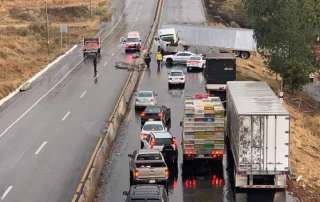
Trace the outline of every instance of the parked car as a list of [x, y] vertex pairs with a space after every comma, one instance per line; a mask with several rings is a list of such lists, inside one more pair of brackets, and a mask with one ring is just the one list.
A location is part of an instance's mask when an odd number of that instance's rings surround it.
[[145, 149], [155, 149], [160, 151], [164, 157], [165, 161], [166, 161], [167, 165], [172, 165], [176, 166], [178, 161], [178, 148], [176, 142], [176, 137], [174, 137], [168, 132], [151, 132], [147, 137], [147, 138], [143, 140], [144, 148]]
[[152, 91], [146, 91], [142, 90], [144, 91], [138, 91], [136, 94], [135, 103], [135, 107], [136, 109], [141, 108], [143, 108], [147, 106], [151, 106], [156, 105], [157, 101], [156, 100], [156, 94]]
[[147, 121], [143, 126], [140, 134], [141, 146], [141, 148], [143, 148], [143, 144], [142, 140], [146, 138], [148, 134], [149, 135], [152, 131], [158, 131], [163, 132], [167, 131], [167, 129], [164, 125], [162, 121]]
[[131, 186], [129, 191], [125, 191], [124, 190], [123, 195], [127, 196], [125, 202], [135, 202], [139, 201], [146, 202], [150, 201], [155, 202], [168, 202], [169, 200], [168, 195], [166, 189], [163, 185], [149, 184], [142, 184], [140, 185], [133, 185]]
[[177, 85], [182, 87], [183, 89], [185, 85], [185, 76], [183, 71], [181, 70], [171, 70], [168, 75], [168, 87], [170, 90], [172, 86], [176, 86]]
[[204, 56], [200, 55], [197, 55], [190, 57], [189, 61], [188, 59], [186, 64], [187, 66], [187, 72], [189, 72], [193, 70], [203, 71], [203, 68], [204, 70], [206, 64], [206, 60], [205, 60]]
[[189, 60], [192, 56], [196, 55], [194, 53], [187, 51], [183, 51], [181, 52], [177, 52], [176, 54], [170, 55], [166, 55], [163, 57], [163, 61], [167, 64], [169, 65], [176, 64], [186, 64], [187, 60]]
[[133, 151], [133, 154], [129, 154], [130, 159], [129, 163], [130, 181], [130, 185], [142, 183], [145, 184], [162, 184], [167, 186], [169, 175], [169, 171], [162, 154], [159, 150], [149, 150], [144, 149], [140, 150]]
[[171, 122], [171, 109], [164, 105], [156, 105], [154, 106], [147, 106], [141, 114], [141, 126], [143, 126], [145, 122], [149, 120], [150, 119], [157, 121], [162, 121], [167, 127], [170, 126]]

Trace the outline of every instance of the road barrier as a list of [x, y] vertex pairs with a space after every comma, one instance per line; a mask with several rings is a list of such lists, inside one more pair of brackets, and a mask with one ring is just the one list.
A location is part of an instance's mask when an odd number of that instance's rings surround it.
[[[143, 58], [139, 58], [135, 60], [134, 65], [138, 67], [131, 71], [124, 87], [119, 97], [114, 110], [107, 122], [104, 132], [104, 137], [100, 138], [99, 139], [84, 172], [82, 176], [72, 199], [72, 202], [90, 202], [94, 200], [98, 184], [104, 165], [109, 153], [111, 150], [112, 144], [116, 137], [118, 129], [127, 111], [131, 98], [139, 80], [140, 79], [142, 66], [144, 67]], [[144, 40], [143, 46], [147, 52], [150, 51], [153, 42], [154, 36], [157, 30], [159, 23], [162, 9], [163, 5], [163, 0], [158, 0], [157, 5], [155, 17], [152, 26], [151, 30], [148, 34], [145, 41]], [[145, 57], [143, 53], [141, 57]]]

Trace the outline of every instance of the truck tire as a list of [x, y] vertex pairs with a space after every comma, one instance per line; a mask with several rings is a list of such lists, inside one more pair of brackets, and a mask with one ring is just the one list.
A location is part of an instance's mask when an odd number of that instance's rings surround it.
[[168, 58], [167, 60], [166, 58], [166, 64], [170, 66], [174, 65], [173, 64], [173, 62], [172, 58]]
[[144, 145], [142, 141], [140, 141], [140, 149], [143, 149], [144, 147]]
[[191, 67], [187, 67], [187, 72], [191, 72], [192, 68]]
[[241, 53], [240, 51], [240, 57], [243, 59], [248, 59], [250, 57], [250, 53], [246, 51], [242, 51]]
[[130, 186], [134, 184], [133, 174], [130, 170]]

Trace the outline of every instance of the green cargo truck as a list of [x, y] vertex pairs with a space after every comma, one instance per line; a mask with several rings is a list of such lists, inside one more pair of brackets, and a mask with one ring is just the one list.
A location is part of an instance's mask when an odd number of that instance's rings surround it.
[[189, 161], [195, 159], [214, 159], [221, 160], [223, 156], [224, 152], [224, 140], [225, 118], [225, 110], [221, 101], [219, 97], [211, 97], [207, 94], [197, 94], [191, 97], [186, 97], [185, 100], [183, 120], [181, 123], [182, 127], [182, 141], [183, 161]]

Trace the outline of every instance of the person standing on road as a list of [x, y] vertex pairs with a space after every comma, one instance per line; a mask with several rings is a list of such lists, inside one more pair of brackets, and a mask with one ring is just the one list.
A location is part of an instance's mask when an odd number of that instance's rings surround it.
[[162, 67], [161, 66], [161, 63], [163, 59], [163, 57], [161, 52], [158, 48], [158, 52], [156, 54], [156, 61], [157, 59], [158, 68]]
[[150, 55], [148, 52], [145, 56], [144, 61], [146, 64], [148, 69], [150, 67], [151, 59]]
[[97, 75], [97, 56], [95, 56], [93, 60], [94, 72], [94, 77], [98, 76]]

